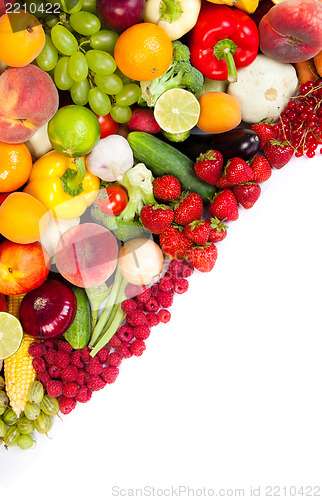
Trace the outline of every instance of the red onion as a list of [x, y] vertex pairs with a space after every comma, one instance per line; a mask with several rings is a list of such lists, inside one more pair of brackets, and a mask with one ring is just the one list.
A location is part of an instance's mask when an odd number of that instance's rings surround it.
[[37, 339], [49, 339], [61, 337], [72, 323], [76, 315], [77, 303], [76, 297], [73, 291], [65, 284], [56, 280], [47, 280], [41, 286], [34, 290], [27, 293], [23, 299], [21, 304], [19, 313], [20, 319], [24, 332]]

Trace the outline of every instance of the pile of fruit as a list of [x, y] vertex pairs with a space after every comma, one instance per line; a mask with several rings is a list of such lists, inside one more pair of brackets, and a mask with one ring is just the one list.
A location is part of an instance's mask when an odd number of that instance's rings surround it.
[[322, 153], [322, 2], [315, 0], [196, 0], [188, 4], [180, 0], [61, 0], [54, 3], [30, 0], [19, 5], [0, 1], [0, 445], [30, 450], [36, 442], [36, 433], [46, 434], [51, 430], [55, 416], [69, 414], [79, 404], [89, 402], [93, 393], [116, 381], [123, 360], [143, 355], [152, 328], [171, 319], [171, 309], [176, 295], [186, 293], [192, 272], [210, 272], [215, 266], [221, 241], [228, 235], [229, 223], [238, 220], [241, 210], [251, 209], [261, 195], [261, 184], [271, 177], [273, 169], [282, 169], [294, 156], [311, 158]]

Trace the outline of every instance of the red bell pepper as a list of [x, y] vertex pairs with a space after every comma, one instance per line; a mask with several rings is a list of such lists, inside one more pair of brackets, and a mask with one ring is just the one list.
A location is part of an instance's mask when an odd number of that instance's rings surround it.
[[188, 43], [191, 53], [191, 63], [206, 77], [215, 80], [227, 80], [231, 82], [237, 81], [237, 69], [247, 66], [254, 60], [258, 53], [259, 43], [258, 29], [255, 23], [247, 14], [240, 10], [226, 5], [213, 4], [207, 1], [203, 4], [196, 24], [190, 33]]

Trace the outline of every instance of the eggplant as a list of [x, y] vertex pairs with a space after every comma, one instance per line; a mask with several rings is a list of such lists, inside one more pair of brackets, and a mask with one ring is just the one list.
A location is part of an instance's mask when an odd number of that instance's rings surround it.
[[162, 139], [167, 142], [187, 156], [192, 160], [195, 161], [200, 154], [212, 149], [220, 151], [222, 153], [225, 162], [234, 157], [239, 157], [245, 160], [248, 160], [258, 152], [260, 145], [260, 138], [255, 132], [250, 129], [242, 128], [237, 128], [227, 132], [216, 134], [192, 134], [185, 140], [181, 142], [176, 142], [168, 141], [163, 135]]

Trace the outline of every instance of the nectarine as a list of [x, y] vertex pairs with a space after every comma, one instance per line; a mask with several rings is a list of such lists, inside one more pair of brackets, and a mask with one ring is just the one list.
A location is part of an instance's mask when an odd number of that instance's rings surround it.
[[0, 76], [0, 141], [12, 144], [25, 142], [31, 138], [38, 128], [47, 123], [57, 111], [59, 102], [58, 91], [50, 76], [38, 67], [31, 64], [20, 68], [15, 68], [11, 67], [5, 70]]

